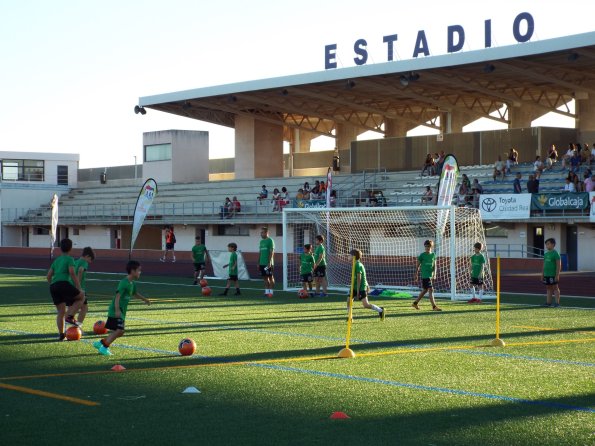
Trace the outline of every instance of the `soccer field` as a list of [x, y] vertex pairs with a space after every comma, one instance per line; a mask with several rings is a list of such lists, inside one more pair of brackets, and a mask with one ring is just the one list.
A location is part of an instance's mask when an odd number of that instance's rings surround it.
[[[487, 347], [495, 332], [495, 304], [473, 305], [441, 300], [442, 313], [432, 312], [426, 298], [418, 311], [411, 308], [411, 299], [371, 298], [371, 302], [387, 308], [386, 322], [355, 302], [351, 347], [357, 355], [355, 359], [337, 359], [337, 353], [345, 345], [346, 323], [345, 295], [299, 300], [295, 294], [277, 291], [272, 300], [262, 296], [261, 282], [242, 282], [243, 296], [217, 296], [225, 282], [208, 280], [215, 294], [205, 298], [189, 279], [142, 276], [137, 289], [152, 300], [151, 307], [132, 300], [127, 316], [125, 336], [112, 345], [113, 356], [100, 356], [91, 344], [100, 337], [92, 334], [93, 321], [104, 318], [118, 281], [125, 275], [89, 274], [86, 282], [91, 304], [81, 341], [57, 343], [54, 310], [43, 271], [0, 269], [0, 444], [244, 444], [275, 445], [287, 444], [494, 445], [595, 445], [595, 300], [563, 298], [561, 308], [542, 308], [543, 296], [502, 296], [501, 337], [507, 344], [505, 348]], [[185, 336], [194, 339], [198, 347], [193, 357], [179, 357], [176, 346]], [[330, 419], [331, 413], [344, 411], [350, 419]], [[201, 393], [182, 393], [187, 387], [196, 387]], [[116, 364], [126, 367], [121, 373], [110, 370]]]

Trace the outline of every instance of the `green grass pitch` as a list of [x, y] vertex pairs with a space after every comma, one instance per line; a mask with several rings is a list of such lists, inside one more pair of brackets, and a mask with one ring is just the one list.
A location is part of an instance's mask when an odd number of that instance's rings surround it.
[[[224, 282], [209, 279], [214, 295], [205, 298], [189, 279], [142, 276], [137, 289], [153, 301], [150, 307], [137, 300], [128, 307], [127, 333], [112, 346], [113, 357], [99, 356], [90, 343], [100, 338], [92, 334], [93, 322], [104, 317], [120, 275], [89, 274], [90, 313], [85, 322], [82, 341], [56, 343], [55, 314], [43, 271], [0, 269], [0, 444], [190, 444], [327, 445], [331, 444], [442, 445], [595, 445], [595, 300], [562, 298], [562, 308], [542, 308], [543, 296], [502, 296], [501, 337], [508, 345], [504, 348], [487, 347], [495, 331], [495, 304], [475, 305], [441, 301], [442, 313], [432, 312], [426, 298], [419, 312], [411, 308], [411, 300], [370, 298], [372, 302], [388, 309], [385, 323], [355, 302], [351, 347], [357, 355], [353, 360], [335, 358], [345, 343], [346, 325], [345, 295], [300, 300], [295, 293], [276, 292], [274, 299], [263, 297], [260, 281], [243, 282], [243, 296], [217, 296]], [[194, 339], [198, 349], [193, 357], [179, 357], [176, 346], [185, 336]], [[329, 419], [336, 410], [347, 413], [349, 419]], [[200, 389], [199, 394], [182, 394], [190, 386]], [[122, 373], [109, 370], [118, 363], [127, 368]]]

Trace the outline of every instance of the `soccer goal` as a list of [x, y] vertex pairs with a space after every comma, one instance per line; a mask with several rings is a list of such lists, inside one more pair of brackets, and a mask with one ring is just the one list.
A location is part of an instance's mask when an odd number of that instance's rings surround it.
[[349, 290], [351, 271], [350, 250], [356, 248], [362, 251], [368, 282], [372, 289], [385, 290], [415, 294], [419, 292], [420, 281], [416, 276], [417, 256], [424, 251], [423, 242], [427, 239], [434, 240], [436, 256], [436, 274], [434, 282], [435, 295], [453, 299], [468, 299], [470, 291], [470, 260], [475, 242], [481, 242], [484, 247], [483, 254], [486, 259], [484, 279], [485, 291], [484, 298], [494, 297], [493, 283], [480, 213], [477, 209], [459, 207], [415, 206], [409, 207], [359, 208], [283, 208], [283, 285], [285, 290], [296, 290], [302, 287], [299, 271], [300, 259], [304, 244], [310, 243], [315, 247], [315, 236], [321, 233], [325, 238], [327, 265], [327, 277], [330, 289]]

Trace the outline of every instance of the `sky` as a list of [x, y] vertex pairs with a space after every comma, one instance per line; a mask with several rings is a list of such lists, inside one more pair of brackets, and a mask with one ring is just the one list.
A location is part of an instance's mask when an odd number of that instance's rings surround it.
[[448, 25], [461, 25], [467, 34], [463, 51], [482, 49], [484, 20], [491, 19], [493, 46], [515, 45], [512, 28], [515, 17], [522, 12], [529, 12], [535, 19], [534, 41], [595, 30], [592, 14], [586, 10], [587, 1], [568, 0], [564, 2], [545, 0], [456, 1], [428, 0], [421, 2], [331, 0], [271, 1], [137, 0], [105, 0], [99, 3], [76, 0], [0, 0], [0, 151], [22, 151], [80, 153], [80, 168], [133, 164], [142, 160], [142, 132], [174, 129], [210, 131], [210, 158], [233, 157], [234, 133], [232, 129], [150, 110], [143, 116], [134, 114], [133, 110], [140, 97], [189, 89], [324, 70], [324, 46], [336, 43], [338, 68], [354, 66], [353, 43], [362, 37], [368, 41], [369, 64], [386, 62], [387, 50], [382, 36], [398, 34], [395, 50], [395, 60], [411, 59], [418, 30], [426, 31], [431, 56], [446, 53], [446, 34]]

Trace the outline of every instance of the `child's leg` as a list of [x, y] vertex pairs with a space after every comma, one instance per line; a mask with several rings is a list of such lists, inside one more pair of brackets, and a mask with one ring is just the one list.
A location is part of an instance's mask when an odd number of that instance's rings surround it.
[[437, 307], [433, 294], [433, 288], [430, 288], [429, 291], [429, 299], [432, 306], [432, 308], [437, 308]]
[[227, 295], [228, 292], [231, 285], [231, 280], [229, 279], [228, 278], [225, 289], [224, 290], [221, 294], [222, 295]]
[[308, 281], [310, 282], [307, 282], [309, 291], [312, 292], [313, 290], [313, 286], [312, 281]]
[[367, 297], [366, 297], [361, 300], [361, 301], [364, 308], [371, 309], [379, 313], [381, 313], [383, 309], [373, 304], [370, 304]]
[[418, 297], [414, 302], [416, 304], [420, 303], [419, 302], [425, 295], [428, 290], [423, 288]]
[[546, 304], [550, 305], [552, 302], [552, 290], [553, 286], [551, 285], [547, 285], [546, 288]]
[[107, 348], [108, 347], [118, 338], [123, 336], [124, 334], [124, 330], [120, 329], [119, 329], [112, 331], [106, 338], [101, 340], [102, 344]]
[[316, 277], [315, 279], [316, 285], [316, 290], [315, 288], [316, 294], [319, 294], [320, 290], [321, 283], [321, 279], [320, 277]]
[[56, 322], [59, 334], [62, 335], [64, 334], [64, 319], [66, 311], [66, 307], [65, 303], [61, 303], [57, 305], [56, 304], [57, 313], [56, 318]]
[[482, 284], [479, 288], [479, 299], [481, 300], [483, 299], [483, 295], [485, 286], [485, 284]]
[[88, 303], [84, 302], [83, 303], [79, 313], [77, 319], [80, 324], [82, 324], [83, 323], [87, 313], [88, 313]]
[[554, 288], [553, 292], [554, 294], [556, 304], [558, 304], [559, 306], [560, 300], [560, 290], [558, 285], [555, 285]]
[[322, 278], [321, 278], [323, 293], [326, 294], [327, 294], [328, 281], [326, 277], [326, 276]]
[[475, 299], [476, 297], [476, 289], [474, 284], [471, 288], [472, 292], [472, 298]]
[[67, 311], [66, 314], [67, 317], [74, 317], [74, 315], [80, 311], [81, 307], [84, 302], [85, 297], [84, 292], [81, 291], [74, 299], [73, 303], [69, 306]]
[[241, 294], [239, 285], [239, 281], [237, 280], [234, 281], [234, 282], [236, 290], [236, 295], [240, 295]]

